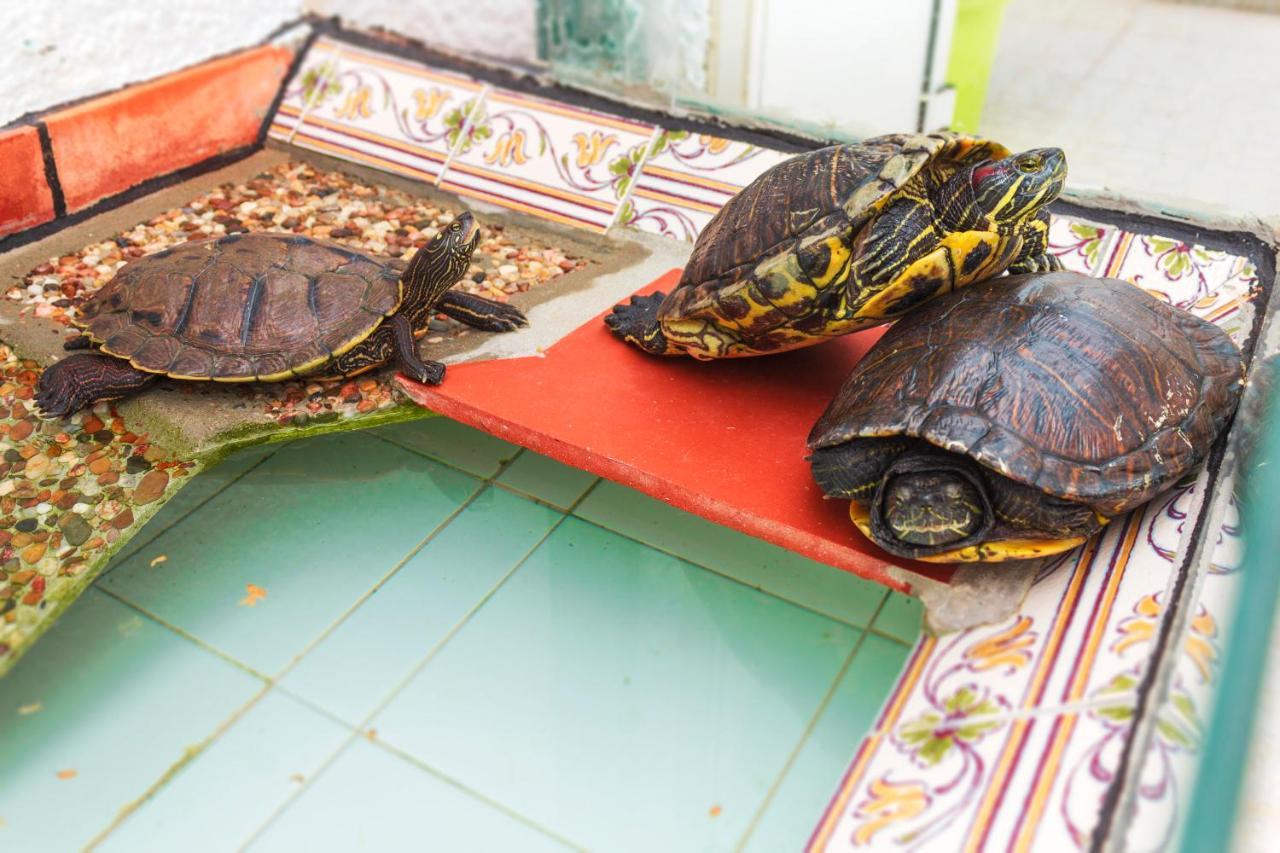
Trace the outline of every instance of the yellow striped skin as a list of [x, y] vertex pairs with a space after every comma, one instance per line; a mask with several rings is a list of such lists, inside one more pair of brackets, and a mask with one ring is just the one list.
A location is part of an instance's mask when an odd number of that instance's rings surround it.
[[[1022, 272], [1054, 267], [1045, 254], [1048, 221], [1042, 205], [1056, 196], [1060, 185], [1033, 174], [1012, 182], [1001, 196], [985, 199], [989, 214], [976, 205], [967, 175], [975, 166], [1009, 156], [1006, 148], [985, 140], [942, 135], [925, 137], [901, 137], [901, 152], [889, 157], [838, 208], [814, 222], [799, 235], [733, 278], [701, 283], [683, 280], [660, 306], [656, 325], [636, 342], [652, 353], [710, 359], [766, 354], [813, 345], [827, 339], [892, 321], [927, 299], [996, 276], [1018, 263]], [[709, 240], [734, 240], [732, 230], [708, 226]], [[1039, 182], [1039, 194], [1027, 192], [1033, 181]]]
[[[935, 563], [1001, 562], [1008, 560], [1025, 560], [1049, 556], [1071, 550], [1084, 543], [1088, 537], [1056, 539], [1010, 539], [986, 541], [928, 556], [916, 557], [921, 561]], [[869, 509], [857, 501], [850, 501], [849, 514], [852, 521], [867, 538], [873, 541]]]

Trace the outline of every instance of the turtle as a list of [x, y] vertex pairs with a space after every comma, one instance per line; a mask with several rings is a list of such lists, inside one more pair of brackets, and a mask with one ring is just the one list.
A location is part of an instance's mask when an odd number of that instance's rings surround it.
[[1232, 416], [1243, 384], [1242, 354], [1223, 329], [1123, 281], [1060, 271], [990, 280], [936, 299], [895, 323], [856, 365], [809, 435], [811, 474], [826, 497], [849, 499], [852, 522], [869, 538], [893, 555], [936, 562], [998, 561], [1046, 556], [1076, 547], [1113, 518], [1148, 501], [1200, 463]]
[[480, 231], [470, 213], [460, 214], [408, 262], [373, 257], [335, 242], [287, 233], [240, 233], [186, 243], [131, 261], [81, 307], [75, 323], [86, 333], [64, 345], [69, 349], [90, 349], [51, 364], [40, 377], [35, 401], [47, 417], [64, 417], [96, 401], [120, 398], [143, 388], [160, 377], [221, 382], [274, 382], [303, 376], [350, 377], [394, 359], [405, 376], [434, 385], [443, 379], [444, 365], [419, 358], [415, 343], [437, 311], [484, 330], [509, 331], [527, 323], [518, 308], [449, 289], [467, 271]]
[[889, 322], [929, 298], [1008, 271], [1023, 273], [1060, 269], [1059, 261], [1047, 252], [1048, 204], [1058, 197], [1066, 177], [1066, 158], [1059, 148], [1041, 148], [1014, 154], [993, 140], [958, 134], [890, 134], [855, 144], [834, 145], [795, 156], [765, 171], [718, 211], [698, 237], [680, 279], [671, 292], [636, 296], [604, 317], [613, 335], [651, 354], [709, 359], [765, 354], [812, 345], [838, 335]]

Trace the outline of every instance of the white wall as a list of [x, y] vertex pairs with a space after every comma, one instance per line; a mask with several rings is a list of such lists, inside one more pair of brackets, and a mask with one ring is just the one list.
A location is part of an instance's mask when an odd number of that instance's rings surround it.
[[325, 16], [338, 15], [347, 23], [362, 27], [380, 26], [386, 29], [449, 51], [531, 64], [537, 61], [536, 22], [536, 0], [305, 0], [305, 9]]
[[163, 3], [138, 0], [62, 0], [58, 2], [0, 0], [0, 125], [26, 113], [158, 76], [260, 41], [279, 25], [301, 14], [302, 0], [220, 0], [212, 3], [193, 0], [167, 0]]

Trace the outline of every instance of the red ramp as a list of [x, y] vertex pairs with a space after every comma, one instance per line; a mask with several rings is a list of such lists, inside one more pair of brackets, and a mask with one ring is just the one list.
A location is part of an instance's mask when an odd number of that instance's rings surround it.
[[[808, 432], [854, 364], [883, 332], [878, 328], [802, 350], [767, 357], [709, 362], [651, 357], [612, 338], [598, 316], [566, 336], [542, 356], [451, 365], [444, 384], [432, 388], [398, 377], [408, 394], [426, 408], [552, 458], [647, 493], [677, 507], [901, 591], [910, 591], [905, 583], [888, 575], [889, 566], [900, 566], [943, 582], [950, 579], [954, 567], [923, 564], [890, 556], [862, 537], [847, 517], [847, 502], [825, 500], [809, 475], [805, 442]], [[669, 290], [680, 277], [675, 269], [641, 291]]]

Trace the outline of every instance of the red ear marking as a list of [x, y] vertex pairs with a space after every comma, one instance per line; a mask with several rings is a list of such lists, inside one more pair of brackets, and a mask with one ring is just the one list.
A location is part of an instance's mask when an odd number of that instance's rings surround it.
[[991, 175], [1001, 171], [1000, 161], [990, 161], [974, 168], [972, 172], [971, 184], [975, 185], [984, 181]]

